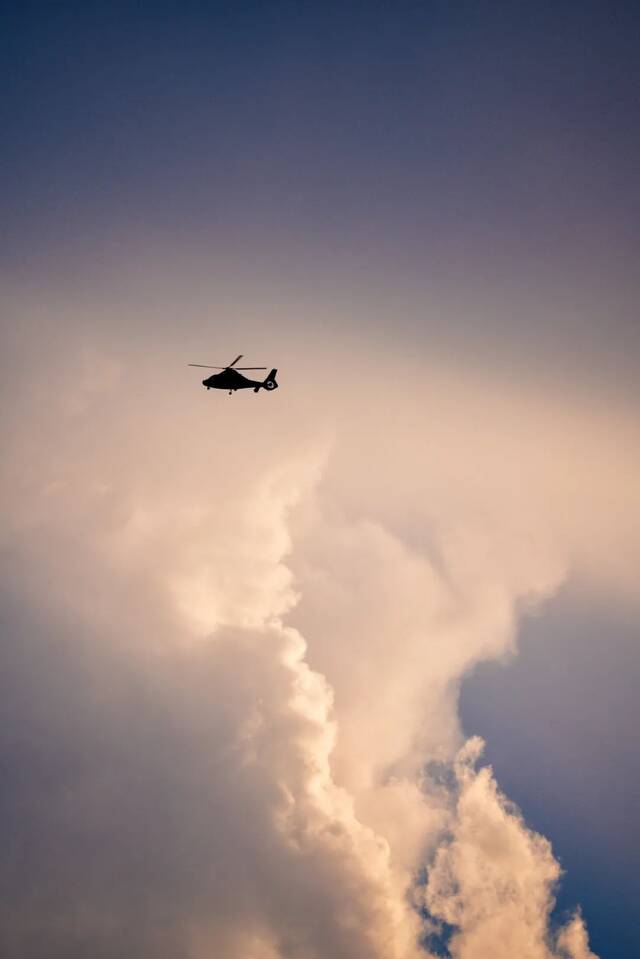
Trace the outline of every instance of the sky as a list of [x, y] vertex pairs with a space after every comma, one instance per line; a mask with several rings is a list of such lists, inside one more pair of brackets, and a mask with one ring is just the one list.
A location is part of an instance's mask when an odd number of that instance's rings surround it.
[[[99, 957], [267, 959], [630, 959], [638, 953], [638, 726], [640, 469], [638, 280], [640, 15], [631, 3], [368, 3], [36, 2], [0, 3], [0, 222], [2, 592], [0, 946], [8, 959]], [[190, 363], [225, 364], [242, 351], [248, 364], [279, 369], [275, 392], [207, 393]]]

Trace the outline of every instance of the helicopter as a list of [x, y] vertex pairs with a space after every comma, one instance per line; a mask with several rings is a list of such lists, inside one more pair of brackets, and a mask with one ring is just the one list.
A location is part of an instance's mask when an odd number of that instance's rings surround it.
[[278, 387], [276, 380], [277, 369], [272, 369], [268, 376], [262, 381], [253, 380], [243, 375], [238, 371], [261, 370], [266, 370], [268, 367], [236, 367], [237, 363], [244, 357], [241, 353], [227, 367], [190, 363], [188, 366], [220, 370], [221, 372], [211, 375], [201, 382], [208, 389], [226, 389], [230, 395], [238, 389], [253, 388], [254, 393], [258, 393], [261, 388], [271, 391]]

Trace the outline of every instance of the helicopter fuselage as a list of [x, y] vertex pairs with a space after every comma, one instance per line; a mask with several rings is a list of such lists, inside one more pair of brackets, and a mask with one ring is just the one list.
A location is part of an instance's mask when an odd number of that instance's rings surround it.
[[210, 376], [202, 381], [203, 385], [208, 389], [220, 389], [233, 390], [249, 388], [254, 388], [262, 386], [262, 382], [249, 379], [236, 370], [230, 368], [218, 373]]
[[272, 370], [268, 377], [263, 381], [259, 381], [248, 378], [234, 368], [226, 368], [219, 373], [213, 374], [202, 381], [202, 384], [208, 389], [219, 389], [226, 390], [231, 393], [237, 390], [251, 388], [257, 393], [261, 388], [270, 391], [276, 388], [278, 384], [275, 379], [277, 370]]

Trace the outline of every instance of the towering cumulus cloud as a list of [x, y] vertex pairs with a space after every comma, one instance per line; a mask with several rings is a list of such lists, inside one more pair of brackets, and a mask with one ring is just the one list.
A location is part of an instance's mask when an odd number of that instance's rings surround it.
[[456, 758], [455, 767], [458, 795], [450, 836], [438, 847], [428, 878], [425, 900], [431, 914], [449, 924], [455, 931], [450, 943], [451, 955], [463, 957], [510, 957], [515, 955], [533, 959], [544, 959], [552, 954], [586, 958], [593, 955], [588, 951], [586, 932], [579, 914], [557, 934], [557, 951], [552, 949], [549, 940], [549, 915], [553, 905], [552, 890], [560, 871], [547, 840], [528, 829], [517, 812], [500, 793], [488, 767], [475, 772], [472, 764], [483, 745], [478, 738], [468, 741]]
[[[481, 762], [481, 741], [464, 737], [457, 715], [458, 684], [475, 663], [512, 649], [519, 612], [553, 593], [570, 566], [593, 578], [592, 544], [598, 537], [630, 550], [621, 520], [598, 524], [598, 505], [608, 493], [609, 474], [599, 454], [611, 424], [592, 442], [579, 415], [563, 411], [579, 456], [593, 468], [591, 531], [584, 537], [585, 499], [566, 497], [564, 425], [529, 398], [461, 397], [448, 381], [437, 396], [439, 419], [428, 432], [389, 406], [388, 421], [364, 414], [361, 399], [346, 392], [337, 397], [332, 428], [320, 391], [302, 411], [285, 404], [287, 389], [250, 407], [237, 399], [161, 395], [143, 366], [127, 366], [107, 344], [83, 354], [66, 343], [42, 379], [15, 387], [15, 415], [6, 419], [5, 496], [10, 504], [2, 544], [4, 570], [1, 735], [3, 769], [2, 954], [10, 958], [136, 955], [156, 959], [413, 959], [437, 952], [461, 959], [593, 959], [580, 913], [558, 928], [550, 918], [560, 869], [548, 841], [530, 830]], [[524, 434], [545, 434], [553, 462], [535, 455]], [[604, 578], [626, 590], [613, 558]]]

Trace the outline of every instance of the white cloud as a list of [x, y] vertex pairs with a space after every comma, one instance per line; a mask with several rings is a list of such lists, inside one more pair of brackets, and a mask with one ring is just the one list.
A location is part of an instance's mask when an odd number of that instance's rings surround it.
[[560, 931], [557, 940], [558, 947], [562, 955], [566, 955], [570, 959], [597, 959], [594, 953], [589, 949], [587, 929], [582, 915], [578, 912], [572, 918]]
[[[429, 872], [425, 893], [425, 902], [431, 914], [455, 928], [448, 947], [453, 959], [510, 959], [515, 955], [524, 959], [553, 959], [557, 954], [552, 942], [550, 916], [554, 903], [553, 892], [560, 875], [560, 868], [546, 839], [528, 828], [519, 812], [498, 789], [489, 766], [476, 770], [474, 765], [482, 750], [483, 742], [476, 737], [468, 741], [458, 755], [455, 765], [458, 794], [450, 825], [450, 835], [440, 844]], [[576, 916], [557, 936], [558, 947], [572, 956], [591, 956], [586, 950], [586, 935], [580, 919]]]
[[[577, 915], [554, 940], [550, 917], [559, 869], [547, 840], [531, 832], [499, 791], [488, 768], [474, 770], [475, 740], [465, 746], [456, 710], [459, 684], [476, 662], [512, 651], [519, 611], [553, 593], [569, 569], [592, 570], [599, 548], [606, 582], [617, 581], [617, 561], [606, 544], [631, 557], [638, 494], [624, 482], [625, 516], [606, 512], [615, 467], [601, 460], [605, 436], [580, 415], [435, 377], [406, 397], [367, 409], [351, 389], [339, 388], [327, 411], [325, 384], [310, 389], [302, 409], [283, 388], [271, 397], [199, 397], [157, 391], [156, 372], [114, 361], [107, 351], [97, 376], [73, 385], [73, 350], [60, 352], [45, 382], [28, 382], [6, 426], [11, 459], [5, 466], [4, 491], [12, 505], [2, 544], [9, 560], [7, 674], [14, 692], [4, 706], [14, 740], [5, 744], [46, 786], [18, 777], [11, 783], [24, 813], [22, 828], [48, 837], [41, 850], [18, 845], [8, 860], [18, 875], [5, 908], [8, 956], [32, 957], [48, 941], [66, 955], [120, 951], [141, 956], [243, 959], [408, 959], [419, 954], [420, 917], [411, 904], [411, 889], [425, 864], [432, 864], [424, 898], [434, 917], [455, 927], [449, 950], [460, 959], [590, 957], [583, 920]], [[587, 492], [573, 487], [573, 461], [591, 475]], [[631, 476], [632, 451], [618, 453]], [[429, 770], [456, 770], [454, 779]]]

